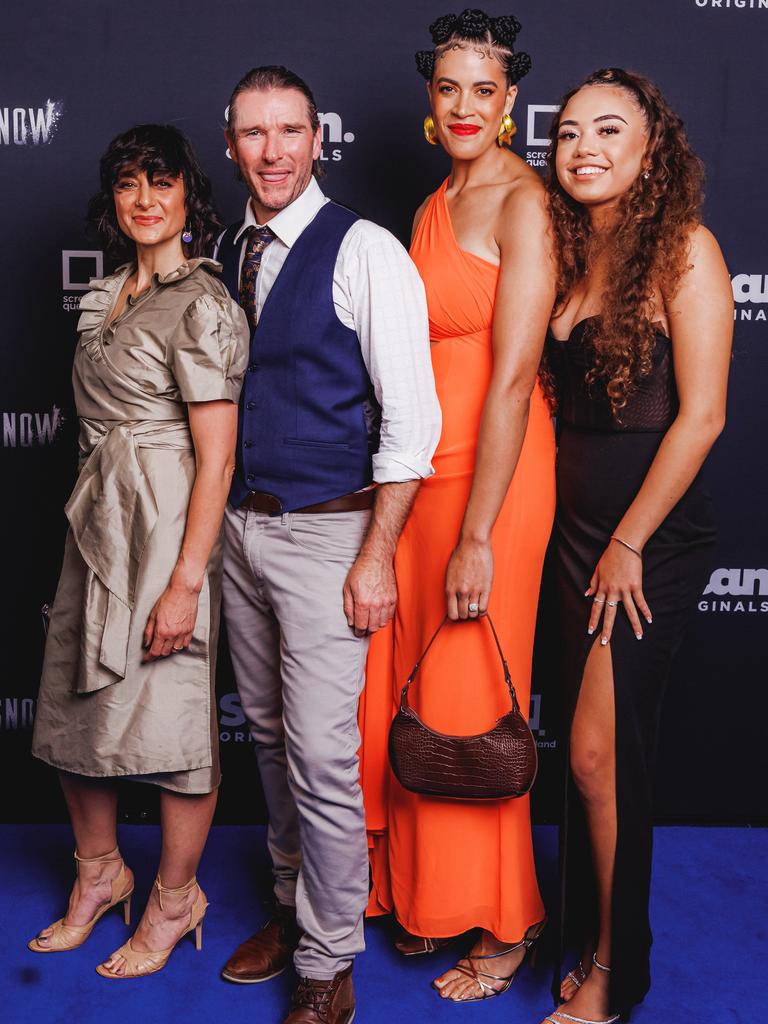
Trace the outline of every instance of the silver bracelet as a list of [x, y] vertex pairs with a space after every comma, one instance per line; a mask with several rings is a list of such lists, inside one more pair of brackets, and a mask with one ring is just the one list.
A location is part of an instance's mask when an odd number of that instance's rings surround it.
[[611, 540], [615, 541], [631, 551], [639, 558], [642, 560], [642, 552], [630, 544], [615, 535], [611, 535]]

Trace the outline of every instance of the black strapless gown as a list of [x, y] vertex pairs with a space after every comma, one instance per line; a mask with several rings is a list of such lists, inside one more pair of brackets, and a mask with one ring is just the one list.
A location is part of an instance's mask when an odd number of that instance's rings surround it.
[[[643, 589], [654, 619], [651, 625], [644, 624], [644, 638], [637, 642], [626, 615], [620, 607], [610, 643], [615, 693], [618, 832], [613, 889], [613, 926], [610, 1010], [628, 1020], [631, 1007], [643, 999], [649, 987], [651, 934], [648, 908], [651, 871], [653, 769], [662, 699], [673, 659], [681, 641], [686, 621], [708, 576], [715, 535], [711, 501], [698, 477], [646, 544], [643, 559]], [[546, 348], [558, 390], [557, 508], [553, 538], [553, 554], [562, 647], [562, 681], [568, 734], [589, 650], [600, 634], [586, 635], [592, 602], [583, 595], [612, 534], [640, 488], [662, 440], [678, 411], [670, 339], [657, 331], [652, 371], [622, 411], [620, 423], [613, 415], [604, 387], [587, 388], [584, 379], [590, 364], [589, 319], [576, 325], [565, 343], [549, 337]], [[566, 943], [578, 944], [597, 923], [597, 910], [588, 838], [582, 807], [566, 764], [567, 790], [561, 840], [561, 956]], [[553, 991], [558, 1002], [561, 963]]]

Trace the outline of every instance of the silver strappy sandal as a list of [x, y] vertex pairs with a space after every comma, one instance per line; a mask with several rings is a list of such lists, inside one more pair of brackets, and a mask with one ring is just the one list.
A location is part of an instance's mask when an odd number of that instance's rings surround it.
[[[481, 1001], [499, 996], [508, 991], [523, 962], [522, 960], [513, 973], [508, 976], [500, 976], [484, 971], [479, 970], [473, 965], [472, 960], [482, 961], [495, 959], [509, 954], [523, 947], [526, 953], [532, 948], [544, 929], [546, 921], [542, 921], [528, 929], [521, 941], [497, 953], [491, 954], [468, 954], [466, 958], [467, 967], [460, 963], [455, 965], [454, 969], [469, 977], [478, 985], [482, 994], [478, 996], [454, 999], [450, 997], [444, 997], [447, 1001], [458, 1004]], [[501, 981], [505, 984], [497, 989], [483, 981], [482, 978]], [[433, 982], [433, 986], [439, 992], [440, 988]]]
[[[572, 1015], [564, 1011], [558, 1010], [545, 1018], [544, 1024], [562, 1024], [564, 1021], [570, 1024], [613, 1024], [620, 1019], [620, 1015], [617, 1014], [601, 1021], [594, 1021]], [[603, 972], [610, 973], [611, 968], [604, 965], [597, 960], [596, 954], [593, 954], [592, 961], [594, 967]], [[577, 989], [582, 986], [573, 978], [574, 981], [577, 985]], [[580, 965], [583, 971], [583, 965]]]

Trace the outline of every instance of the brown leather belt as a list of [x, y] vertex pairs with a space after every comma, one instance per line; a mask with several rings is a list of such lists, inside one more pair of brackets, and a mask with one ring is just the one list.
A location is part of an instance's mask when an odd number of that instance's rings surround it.
[[[317, 514], [365, 510], [373, 506], [375, 498], [375, 489], [371, 489], [348, 494], [328, 501], [292, 510], [295, 513]], [[281, 514], [283, 510], [280, 500], [274, 495], [264, 492], [252, 491], [241, 504], [240, 508], [274, 515]]]

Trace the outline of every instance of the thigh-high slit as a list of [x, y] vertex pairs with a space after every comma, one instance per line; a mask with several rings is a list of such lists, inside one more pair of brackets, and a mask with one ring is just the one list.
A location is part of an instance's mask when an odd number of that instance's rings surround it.
[[[707, 574], [714, 536], [709, 496], [697, 479], [646, 544], [643, 561], [643, 589], [654, 619], [638, 642], [623, 609], [619, 609], [610, 643], [615, 706], [617, 839], [613, 883], [610, 994], [610, 1011], [628, 1019], [631, 1008], [643, 998], [650, 985], [650, 948], [652, 939], [648, 911], [651, 872], [653, 768], [663, 694], [687, 618]], [[586, 634], [591, 603], [584, 595], [596, 565], [619, 521], [639, 490], [664, 434], [660, 432], [605, 432], [560, 425], [557, 469], [558, 503], [553, 541], [561, 644], [565, 736], [569, 736], [587, 659], [595, 638]], [[565, 810], [561, 831], [561, 944], [553, 991], [558, 1002], [564, 948], [596, 934], [597, 909], [589, 841], [583, 809], [571, 775], [569, 740], [565, 752]]]

